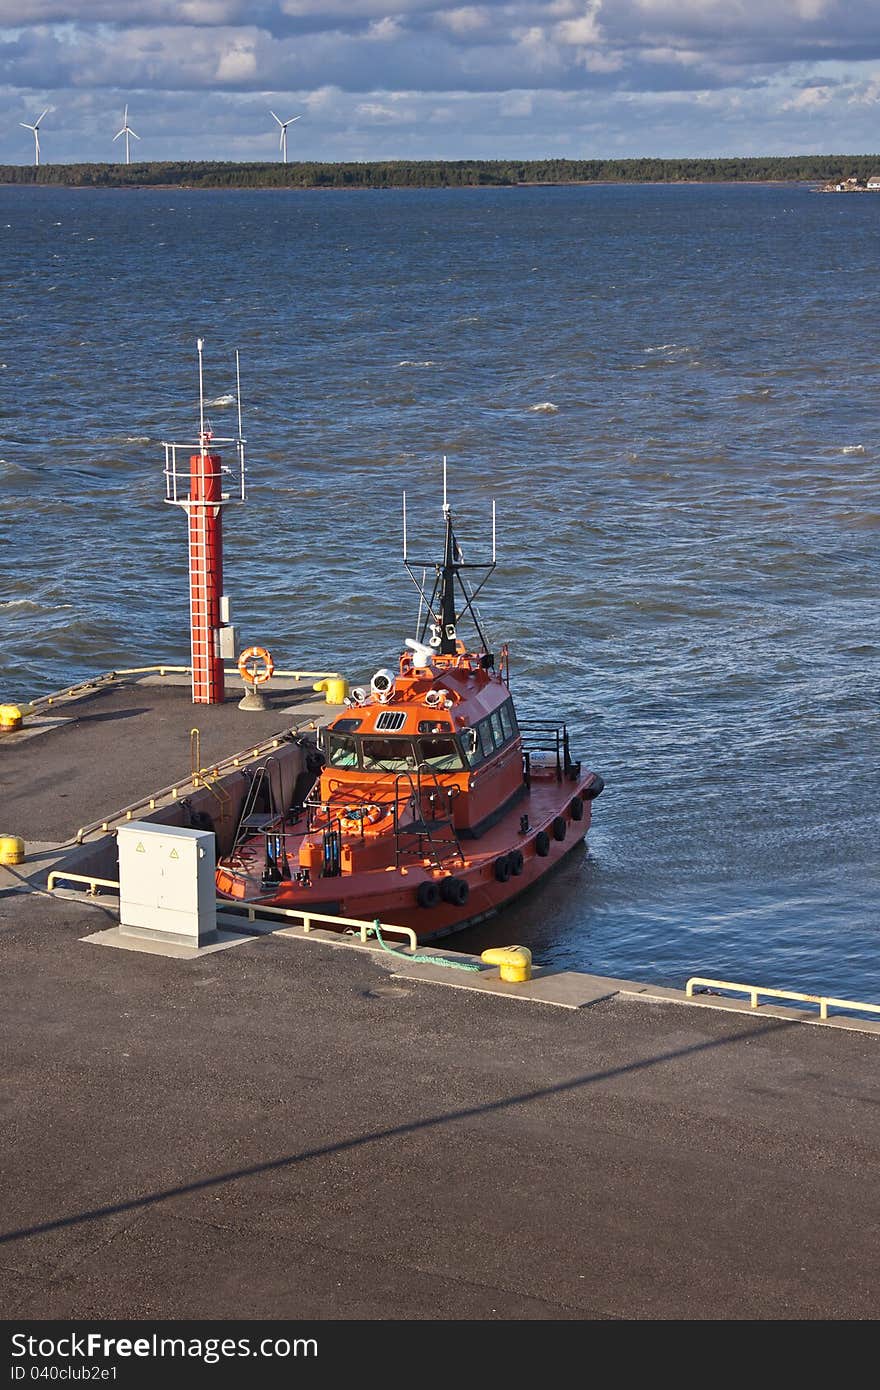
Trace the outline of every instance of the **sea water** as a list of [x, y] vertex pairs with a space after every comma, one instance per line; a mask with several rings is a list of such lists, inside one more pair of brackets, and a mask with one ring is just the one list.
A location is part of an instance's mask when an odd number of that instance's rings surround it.
[[186, 550], [183, 514], [163, 503], [161, 439], [194, 439], [197, 423], [196, 336], [204, 336], [208, 415], [218, 435], [236, 433], [234, 348], [240, 348], [250, 480], [248, 504], [226, 515], [226, 580], [240, 643], [268, 645], [280, 665], [364, 675], [391, 663], [416, 624], [417, 596], [401, 565], [401, 491], [407, 489], [411, 553], [432, 557], [441, 543], [441, 457], [446, 454], [458, 533], [469, 560], [490, 555], [492, 499], [498, 506], [498, 567], [479, 603], [492, 644], [510, 643], [512, 688], [522, 717], [566, 719], [576, 755], [606, 778], [587, 846], [495, 923], [458, 939], [467, 950], [496, 940], [526, 942], [541, 962], [675, 985], [695, 973], [880, 1001], [878, 495], [880, 196], [831, 196], [794, 186], [632, 186], [334, 192], [0, 189], [0, 698], [25, 698], [113, 667], [188, 660]]

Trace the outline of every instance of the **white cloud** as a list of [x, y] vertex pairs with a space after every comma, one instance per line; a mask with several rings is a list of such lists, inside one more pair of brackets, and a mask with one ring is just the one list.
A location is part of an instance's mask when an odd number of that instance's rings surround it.
[[561, 64], [559, 49], [549, 41], [543, 28], [536, 25], [523, 30], [513, 32], [516, 43], [528, 66], [535, 73], [551, 68], [559, 68]]
[[371, 23], [365, 37], [370, 41], [389, 42], [396, 39], [401, 35], [402, 27], [398, 19], [390, 16], [386, 16], [381, 19]]
[[243, 41], [235, 40], [220, 56], [216, 71], [217, 83], [239, 85], [255, 76], [257, 68], [257, 61], [254, 46]]
[[535, 93], [527, 91], [521, 92], [504, 93], [500, 102], [500, 110], [502, 115], [512, 118], [524, 118], [533, 116], [535, 100]]
[[411, 119], [411, 115], [401, 108], [378, 102], [364, 102], [358, 104], [355, 110], [355, 114], [358, 118], [376, 123], [399, 123]]
[[[380, 151], [383, 122], [419, 151], [457, 153], [486, 141], [535, 140], [555, 149], [573, 129], [565, 102], [582, 103], [591, 146], [620, 151], [630, 131], [636, 152], [664, 138], [671, 153], [698, 145], [712, 154], [749, 141], [774, 140], [774, 150], [820, 138], [838, 149], [875, 147], [880, 84], [880, 3], [876, 0], [482, 0], [458, 4], [453, 0], [123, 0], [0, 0], [0, 158], [20, 155], [15, 123], [50, 103], [63, 110], [73, 148], [103, 150], [104, 133], [94, 134], [81, 99], [92, 97], [94, 112], [117, 110], [132, 93], [166, 130], [172, 113], [202, 105], [218, 121], [219, 95], [235, 97], [228, 119], [243, 111], [237, 99], [253, 98], [253, 129], [234, 136], [242, 149], [261, 140], [266, 90], [310, 113], [309, 140], [343, 157], [345, 138], [359, 141], [362, 152]], [[661, 126], [649, 129], [632, 114], [652, 104], [674, 114]], [[416, 93], [403, 107], [400, 93]], [[812, 119], [821, 110], [825, 126]]]
[[584, 14], [577, 18], [561, 21], [554, 26], [553, 35], [557, 42], [568, 45], [580, 46], [600, 44], [601, 33], [598, 21], [598, 14], [600, 7], [600, 0], [594, 0], [588, 5]]
[[468, 6], [446, 11], [440, 11], [436, 16], [437, 23], [458, 35], [472, 34], [486, 27], [490, 19], [489, 12], [483, 7]]
[[783, 109], [801, 111], [808, 111], [820, 109], [828, 103], [832, 96], [832, 89], [826, 86], [810, 86], [797, 93], [783, 104]]
[[858, 85], [848, 98], [851, 105], [874, 105], [880, 102], [880, 73], [877, 73], [866, 81]]

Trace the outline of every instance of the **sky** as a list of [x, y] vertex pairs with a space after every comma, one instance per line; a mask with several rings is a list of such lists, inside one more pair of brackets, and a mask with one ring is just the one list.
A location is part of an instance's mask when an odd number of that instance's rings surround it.
[[880, 152], [880, 0], [495, 0], [459, 5], [433, 0], [0, 0], [0, 163], [33, 163], [33, 135], [21, 127], [49, 107], [40, 129], [42, 163], [124, 159], [123, 140], [112, 141], [128, 103], [133, 160], [220, 159], [243, 161], [280, 159], [278, 128], [268, 112], [301, 118], [288, 128], [288, 159], [333, 160], [408, 159], [693, 157]]

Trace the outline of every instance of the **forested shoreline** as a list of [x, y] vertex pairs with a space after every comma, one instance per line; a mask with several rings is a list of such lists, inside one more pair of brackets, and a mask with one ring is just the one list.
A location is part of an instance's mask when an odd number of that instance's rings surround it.
[[824, 183], [851, 177], [864, 179], [880, 173], [880, 155], [825, 155], [707, 159], [535, 160], [518, 162], [506, 160], [324, 162], [260, 163], [195, 162], [45, 164], [40, 166], [0, 165], [0, 184], [59, 185], [78, 187], [108, 187], [263, 188], [339, 188], [512, 187], [533, 184], [765, 182]]

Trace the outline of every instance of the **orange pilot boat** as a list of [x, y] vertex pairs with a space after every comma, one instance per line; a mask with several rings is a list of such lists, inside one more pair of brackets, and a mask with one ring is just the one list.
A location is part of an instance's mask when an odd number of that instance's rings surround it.
[[[367, 688], [353, 689], [344, 709], [320, 731], [305, 790], [298, 779], [299, 804], [244, 817], [232, 853], [218, 862], [217, 885], [220, 895], [278, 907], [410, 926], [422, 940], [447, 934], [492, 916], [551, 871], [587, 835], [593, 799], [603, 790], [603, 779], [572, 758], [565, 723], [519, 723], [510, 690], [507, 648], [501, 650], [498, 670], [474, 602], [497, 561], [485, 563], [466, 563], [454, 533], [450, 506], [444, 501], [445, 541], [442, 562], [427, 565], [407, 559], [404, 497], [404, 563], [421, 596], [419, 638], [407, 640], [396, 670], [379, 669]], [[477, 633], [470, 649], [457, 634], [468, 620]], [[428, 595], [423, 576], [434, 570], [433, 591]]]

